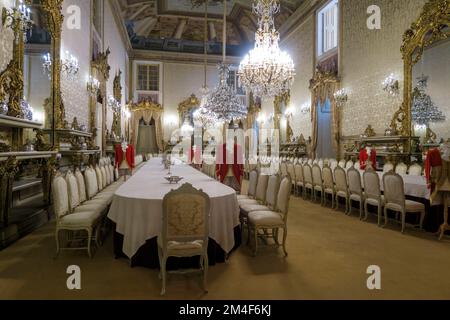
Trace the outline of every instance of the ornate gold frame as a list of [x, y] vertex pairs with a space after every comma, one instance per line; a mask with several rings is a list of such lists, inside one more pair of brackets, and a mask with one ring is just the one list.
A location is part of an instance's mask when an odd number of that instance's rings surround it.
[[184, 119], [182, 119], [183, 114], [199, 107], [200, 107], [200, 100], [194, 95], [196, 94], [191, 94], [191, 96], [185, 100], [181, 102], [178, 106], [179, 122], [180, 126], [183, 123]]
[[[400, 109], [396, 112], [392, 121], [391, 128], [396, 130], [396, 133], [406, 136], [412, 136], [412, 118], [411, 114], [412, 92], [412, 73], [413, 67], [421, 58], [425, 49], [434, 43], [450, 37], [450, 31], [444, 31], [444, 27], [450, 27], [450, 0], [431, 0], [425, 4], [419, 17], [403, 35], [403, 42], [401, 47], [401, 51], [404, 63], [404, 99], [403, 104]], [[399, 124], [402, 127], [398, 128]]]
[[160, 112], [162, 113], [164, 109], [163, 109], [162, 105], [153, 102], [151, 101], [145, 100], [139, 103], [130, 105], [130, 111], [133, 112], [144, 110], [148, 110], [156, 112]]
[[[115, 100], [121, 103], [122, 99], [122, 92], [121, 79], [122, 71], [119, 69], [118, 73], [115, 76], [113, 83], [113, 93]], [[113, 121], [111, 129], [111, 133], [115, 133], [116, 136], [120, 138], [122, 134], [121, 125], [122, 118], [121, 111], [117, 112], [113, 112]]]

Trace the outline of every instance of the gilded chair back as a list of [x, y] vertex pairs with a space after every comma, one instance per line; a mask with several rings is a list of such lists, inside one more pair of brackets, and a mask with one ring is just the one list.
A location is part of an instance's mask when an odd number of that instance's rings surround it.
[[361, 168], [360, 162], [358, 161], [356, 161], [354, 165], [354, 167], [356, 170], [360, 170]]
[[90, 167], [85, 170], [84, 174], [86, 186], [87, 196], [88, 200], [95, 196], [98, 192], [99, 191], [98, 187], [97, 178], [97, 174], [95, 170]]
[[77, 180], [73, 173], [69, 170], [66, 174], [66, 181], [68, 189], [69, 205], [69, 210], [72, 212], [75, 208], [79, 206], [80, 204], [79, 190]]
[[362, 195], [363, 191], [362, 190], [361, 176], [359, 172], [359, 171], [352, 167], [347, 171], [348, 181], [348, 189], [351, 195], [352, 194]]
[[398, 205], [400, 208], [405, 209], [405, 201], [404, 186], [403, 179], [400, 175], [393, 172], [389, 172], [383, 175], [383, 179], [384, 195], [386, 203], [390, 203]]
[[409, 167], [408, 174], [414, 176], [421, 176], [422, 174], [422, 169], [421, 165], [418, 164], [414, 164]]
[[394, 165], [392, 163], [388, 162], [384, 164], [383, 167], [383, 173], [387, 173], [394, 170]]
[[77, 180], [78, 191], [80, 202], [81, 203], [85, 202], [87, 199], [86, 191], [86, 187], [83, 175], [79, 169], [76, 169], [75, 174], [75, 176]]
[[164, 249], [168, 241], [189, 242], [199, 240], [203, 240], [203, 245], [207, 244], [209, 229], [210, 199], [208, 195], [201, 190], [197, 190], [190, 183], [185, 183], [179, 189], [170, 191], [163, 199], [163, 217], [162, 240]]
[[363, 175], [364, 189], [366, 196], [369, 199], [374, 199], [378, 201], [382, 200], [381, 199], [381, 192], [379, 175], [373, 170], [366, 170]]
[[257, 184], [258, 178], [258, 172], [255, 170], [254, 170], [250, 172], [249, 179], [249, 184], [248, 195], [253, 198], [255, 197], [256, 193]]
[[338, 164], [339, 167], [344, 168], [345, 168], [345, 164], [346, 164], [345, 160], [340, 160]]
[[334, 183], [333, 174], [331, 168], [327, 166], [325, 166], [322, 171], [323, 179], [323, 184], [324, 188], [329, 189], [334, 189]]
[[303, 168], [304, 180], [305, 183], [308, 183], [312, 185], [313, 183], [312, 169], [310, 165], [306, 164]]
[[322, 187], [323, 185], [322, 172], [320, 167], [318, 164], [314, 164], [312, 168], [312, 172], [313, 184], [314, 186], [318, 186]]
[[277, 197], [277, 204], [276, 202], [277, 211], [281, 213], [283, 216], [284, 221], [286, 224], [289, 207], [289, 202], [292, 189], [292, 184], [291, 180], [289, 176], [285, 176], [281, 181]]
[[294, 170], [295, 174], [296, 182], [304, 182], [303, 171], [303, 166], [299, 163], [295, 165]]
[[279, 192], [280, 184], [280, 179], [279, 175], [271, 175], [269, 179], [267, 188], [266, 197], [266, 204], [269, 208], [274, 209], [276, 208], [276, 204], [278, 192]]
[[101, 191], [103, 189], [102, 174], [100, 169], [99, 166], [96, 166], [94, 170], [95, 170], [96, 177], [97, 181], [98, 190]]
[[265, 202], [266, 198], [267, 187], [268, 185], [269, 177], [268, 175], [260, 174], [258, 178], [255, 197], [257, 201]]
[[347, 175], [346, 174], [345, 170], [341, 167], [339, 166], [335, 168], [334, 174], [336, 187], [336, 191], [342, 191], [346, 193], [348, 193]]
[[288, 163], [287, 166], [287, 172], [290, 177], [292, 182], [294, 183], [296, 180], [296, 176], [295, 172], [294, 165], [293, 163]]
[[55, 215], [58, 220], [65, 215], [69, 214], [69, 202], [68, 189], [66, 181], [61, 175], [57, 175], [53, 180], [52, 186], [53, 206]]
[[346, 163], [345, 168], [346, 170], [347, 168], [347, 170], [353, 167], [354, 165], [353, 161], [351, 160], [350, 160]]
[[395, 169], [395, 173], [402, 175], [406, 175], [407, 171], [407, 165], [404, 163], [402, 162], [398, 164]]

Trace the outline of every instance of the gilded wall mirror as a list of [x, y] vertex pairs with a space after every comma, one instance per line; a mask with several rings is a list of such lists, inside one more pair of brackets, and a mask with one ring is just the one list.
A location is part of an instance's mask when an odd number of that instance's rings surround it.
[[405, 97], [404, 104], [410, 129], [413, 136], [420, 136], [424, 145], [435, 145], [442, 139], [450, 138], [450, 129], [447, 121], [450, 115], [450, 0], [431, 0], [425, 6], [418, 20], [405, 33], [403, 39], [402, 52], [405, 65]]
[[196, 109], [200, 107], [200, 102], [198, 98], [193, 94], [190, 97], [180, 103], [178, 107], [179, 119], [179, 124], [181, 127], [184, 123], [188, 123], [192, 126], [194, 126], [194, 113]]

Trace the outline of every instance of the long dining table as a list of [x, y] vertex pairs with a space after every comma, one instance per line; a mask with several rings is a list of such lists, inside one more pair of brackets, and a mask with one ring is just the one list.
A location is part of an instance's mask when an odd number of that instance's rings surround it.
[[[165, 178], [169, 171], [163, 167], [162, 158], [154, 158], [149, 161], [116, 191], [107, 217], [114, 223], [114, 251], [116, 258], [123, 257], [129, 258], [132, 266], [143, 266], [154, 268], [159, 267], [156, 240], [162, 229], [162, 217], [163, 213], [162, 204], [164, 196], [173, 189], [177, 189], [184, 183], [191, 183], [196, 189], [201, 189], [210, 196], [209, 238], [208, 251], [210, 263], [223, 262], [231, 251], [240, 245], [240, 232], [239, 207], [235, 190], [221, 183], [186, 164], [181, 163], [171, 167], [171, 174], [184, 178], [177, 184], [170, 184]], [[183, 260], [183, 267], [187, 259]]]

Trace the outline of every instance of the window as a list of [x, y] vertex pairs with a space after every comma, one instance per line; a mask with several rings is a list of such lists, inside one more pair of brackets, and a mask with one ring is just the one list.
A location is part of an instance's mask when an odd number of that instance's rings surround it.
[[159, 65], [138, 65], [137, 76], [137, 90], [144, 91], [159, 91]]
[[320, 57], [327, 53], [332, 51], [337, 48], [338, 44], [338, 29], [339, 23], [338, 4], [338, 0], [331, 0], [326, 6], [319, 10], [317, 19], [318, 23], [317, 27], [318, 43], [317, 47], [318, 49], [318, 56]]
[[244, 88], [240, 85], [239, 77], [238, 75], [237, 68], [234, 67], [230, 68], [230, 69], [228, 81], [228, 85], [233, 88], [234, 88], [237, 94], [238, 95], [242, 96], [246, 95]]

